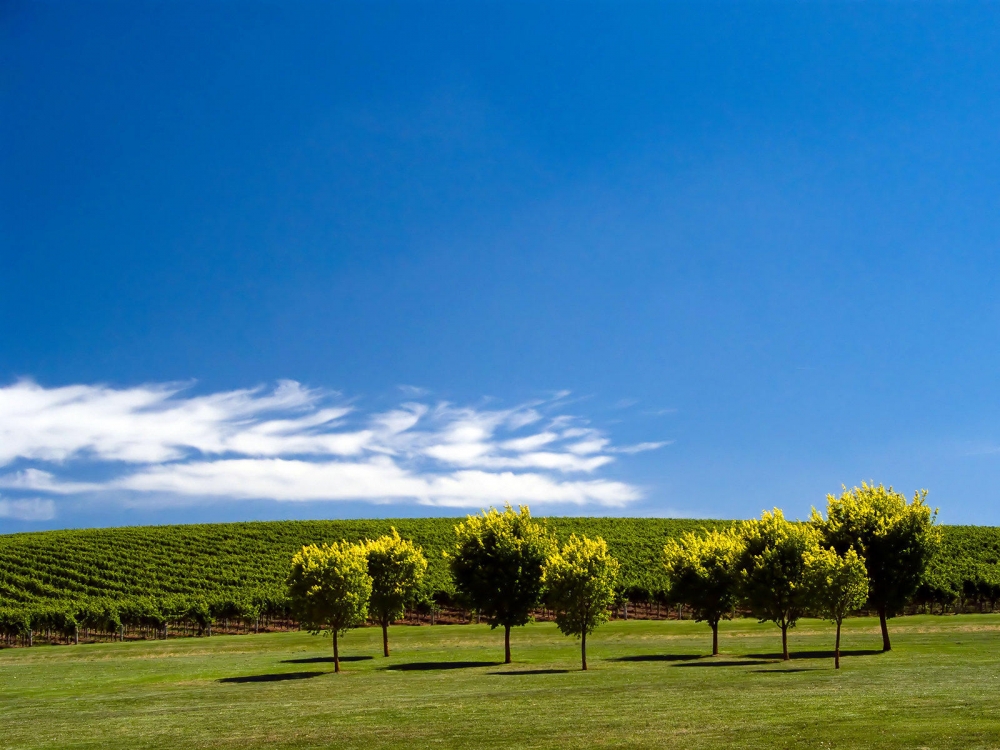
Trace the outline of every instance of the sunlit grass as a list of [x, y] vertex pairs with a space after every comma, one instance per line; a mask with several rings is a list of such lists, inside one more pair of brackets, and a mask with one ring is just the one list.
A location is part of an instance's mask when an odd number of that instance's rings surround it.
[[843, 669], [833, 671], [831, 625], [806, 620], [789, 636], [794, 660], [781, 663], [779, 630], [747, 620], [722, 624], [721, 657], [703, 657], [710, 647], [710, 628], [693, 622], [614, 622], [600, 629], [587, 645], [591, 671], [580, 673], [578, 645], [547, 623], [516, 629], [512, 638], [514, 664], [502, 665], [502, 633], [483, 626], [393, 627], [393, 657], [382, 658], [379, 628], [354, 630], [343, 639], [344, 672], [334, 676], [327, 639], [296, 633], [7, 650], [0, 653], [0, 746], [12, 748], [73, 747], [157, 748], [178, 747], [357, 747], [716, 747], [999, 747], [1000, 738], [1000, 615], [893, 619], [894, 651], [882, 655], [876, 620], [852, 619], [845, 624]]

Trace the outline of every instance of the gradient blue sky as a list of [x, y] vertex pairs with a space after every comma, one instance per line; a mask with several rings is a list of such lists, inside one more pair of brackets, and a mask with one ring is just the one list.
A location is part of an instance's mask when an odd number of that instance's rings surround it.
[[[537, 413], [534, 426], [508, 421], [490, 446], [561, 428], [604, 441], [597, 451], [570, 445], [553, 456], [604, 456], [597, 468], [501, 468], [560, 482], [601, 482], [633, 492], [618, 504], [530, 502], [535, 512], [748, 517], [776, 505], [799, 517], [841, 486], [872, 478], [908, 492], [926, 487], [944, 522], [1000, 523], [998, 242], [1000, 238], [1000, 8], [994, 4], [580, 4], [44, 3], [7, 1], [0, 8], [0, 383], [6, 395], [6, 443], [33, 438], [0, 457], [0, 529], [267, 518], [465, 513], [472, 507], [403, 497], [274, 500], [266, 487], [233, 495], [138, 491], [121, 478], [257, 453], [177, 438], [178, 451], [132, 459], [99, 447], [117, 428], [53, 452], [66, 412], [25, 412], [25, 392], [49, 396], [68, 385], [97, 398], [179, 381], [185, 385], [166, 404], [260, 386], [249, 399], [265, 399], [284, 378], [311, 396], [287, 407], [300, 417], [326, 407], [351, 409], [336, 430], [360, 430], [402, 404], [417, 403], [437, 420], [418, 441], [365, 447], [428, 482], [456, 470], [432, 448], [460, 415]], [[272, 455], [302, 463], [345, 460], [285, 446]], [[158, 426], [145, 426], [135, 439], [155, 442]]]

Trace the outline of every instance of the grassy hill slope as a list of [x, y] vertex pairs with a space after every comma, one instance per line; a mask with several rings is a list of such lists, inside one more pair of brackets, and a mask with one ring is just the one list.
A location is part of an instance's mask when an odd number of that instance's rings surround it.
[[[158, 598], [182, 595], [208, 596], [255, 591], [281, 592], [291, 554], [304, 544], [375, 538], [393, 528], [422, 546], [429, 561], [429, 584], [432, 591], [447, 592], [452, 589], [443, 552], [453, 544], [455, 518], [412, 519], [295, 521], [210, 524], [53, 531], [0, 535], [0, 607], [101, 597], [118, 598], [142, 596]], [[613, 554], [622, 562], [624, 587], [652, 591], [659, 589], [660, 552], [666, 539], [686, 531], [731, 524], [727, 521], [644, 518], [565, 518], [542, 519], [563, 540], [572, 533], [605, 537]], [[1000, 527], [945, 526], [943, 547], [930, 569], [930, 580], [939, 588], [958, 594], [973, 581], [1000, 583]]]

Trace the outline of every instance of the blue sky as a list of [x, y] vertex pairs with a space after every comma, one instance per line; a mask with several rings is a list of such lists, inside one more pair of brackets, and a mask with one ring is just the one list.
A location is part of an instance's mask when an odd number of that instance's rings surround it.
[[262, 518], [458, 514], [511, 498], [544, 513], [748, 517], [774, 505], [802, 517], [829, 492], [873, 478], [909, 493], [926, 487], [944, 522], [1000, 523], [997, 248], [1000, 237], [1000, 12], [994, 4], [589, 4], [7, 3], [0, 13], [0, 530]]

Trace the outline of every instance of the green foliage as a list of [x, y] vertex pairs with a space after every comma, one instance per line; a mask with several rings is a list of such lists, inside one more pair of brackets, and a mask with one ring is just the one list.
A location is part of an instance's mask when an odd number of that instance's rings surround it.
[[807, 552], [805, 557], [807, 586], [810, 594], [810, 609], [818, 615], [839, 623], [851, 612], [862, 607], [868, 599], [868, 579], [864, 561], [852, 547], [842, 556], [832, 549], [819, 547]]
[[[456, 518], [380, 520], [288, 521], [136, 527], [36, 532], [0, 535], [0, 599], [5, 606], [106, 597], [117, 601], [139, 595], [158, 599], [178, 595], [210, 601], [247, 592], [250, 596], [281, 601], [290, 557], [304, 545], [338, 541], [361, 542], [396, 531], [421, 547], [429, 562], [423, 585], [429, 593], [454, 594], [448, 560], [442, 554], [454, 548]], [[733, 522], [646, 518], [546, 518], [546, 526], [563, 543], [573, 534], [604, 538], [621, 566], [620, 587], [650, 595], [663, 588], [661, 558], [664, 541], [685, 532], [709, 528], [728, 528]]]
[[606, 542], [602, 539], [591, 540], [573, 535], [561, 549], [554, 550], [545, 563], [543, 578], [547, 601], [556, 613], [556, 623], [562, 634], [581, 637], [582, 669], [587, 670], [586, 653], [586, 636], [609, 619], [609, 609], [614, 603], [618, 575], [620, 567], [617, 561], [609, 554]]
[[881, 485], [863, 483], [860, 488], [846, 489], [839, 498], [829, 494], [826, 520], [814, 508], [811, 520], [821, 532], [826, 543], [842, 554], [852, 548], [865, 560], [869, 581], [869, 601], [879, 612], [882, 626], [884, 651], [891, 647], [885, 620], [899, 613], [916, 592], [942, 535], [935, 525], [936, 515], [926, 504], [926, 491], [916, 493], [910, 504], [903, 495]]
[[421, 587], [428, 563], [421, 550], [410, 541], [402, 539], [394, 527], [391, 535], [386, 535], [365, 544], [368, 572], [372, 580], [370, 608], [375, 618], [382, 626], [384, 655], [389, 656], [387, 627], [392, 621], [402, 616], [408, 603], [413, 601]]
[[764, 512], [760, 520], [745, 521], [740, 525], [738, 533], [743, 545], [738, 565], [741, 576], [740, 586], [742, 597], [755, 616], [761, 621], [772, 621], [782, 629], [783, 659], [788, 659], [787, 632], [806, 611], [809, 604], [809, 593], [805, 578], [805, 556], [817, 546], [818, 534], [810, 525], [786, 521], [780, 509], [774, 509], [773, 513]]
[[687, 533], [679, 539], [668, 540], [663, 550], [663, 562], [669, 587], [668, 592], [672, 601], [688, 605], [692, 609], [697, 620], [708, 622], [713, 631], [713, 654], [718, 654], [718, 624], [721, 619], [730, 618], [739, 600], [741, 576], [738, 566], [743, 550], [742, 540], [731, 530], [713, 530], [702, 534]]
[[364, 546], [344, 542], [319, 546], [313, 545], [305, 546], [292, 558], [291, 569], [288, 579], [289, 595], [293, 610], [300, 623], [315, 631], [327, 630], [343, 634], [350, 628], [364, 623], [368, 613], [368, 603], [372, 593], [372, 579], [368, 572], [367, 559]]
[[293, 611], [301, 623], [314, 632], [329, 631], [333, 637], [335, 669], [339, 671], [338, 637], [351, 628], [363, 624], [368, 615], [368, 605], [372, 592], [372, 580], [369, 574], [366, 551], [363, 545], [343, 542], [320, 546], [312, 545], [304, 546], [292, 559], [288, 580], [289, 596]]
[[471, 607], [486, 617], [492, 628], [502, 625], [505, 629], [505, 660], [510, 662], [509, 633], [511, 627], [527, 624], [531, 619], [531, 612], [541, 601], [543, 568], [547, 559], [555, 547], [555, 542], [543, 525], [531, 521], [529, 508], [523, 505], [516, 513], [508, 503], [502, 513], [493, 508], [468, 518], [455, 527], [456, 542], [450, 565], [458, 594]]
[[[115, 603], [126, 630], [152, 628], [163, 621], [162, 607], [174, 610], [205, 604], [214, 620], [249, 623], [244, 607], [257, 607], [260, 617], [280, 620], [289, 616], [285, 585], [289, 558], [306, 543], [359, 542], [391, 533], [392, 528], [421, 547], [429, 561], [423, 589], [441, 604], [454, 602], [454, 586], [444, 552], [455, 547], [454, 518], [411, 519], [261, 522], [49, 531], [0, 535], [0, 604], [18, 617], [82, 606], [94, 598]], [[666, 586], [662, 551], [667, 541], [689, 532], [732, 528], [735, 522], [685, 519], [556, 517], [543, 520], [549, 531], [563, 543], [572, 535], [605, 538], [610, 554], [620, 562], [619, 588], [635, 601], [660, 596]], [[910, 601], [935, 608], [990, 607], [995, 588], [1000, 588], [1000, 527], [942, 526], [942, 541], [929, 560], [924, 580]], [[190, 615], [186, 619], [207, 629], [210, 622]]]
[[864, 560], [851, 548], [843, 555], [838, 555], [834, 549], [819, 547], [806, 553], [806, 578], [813, 612], [834, 621], [837, 625], [835, 647], [835, 668], [840, 669], [840, 644], [842, 623], [848, 613], [863, 606], [868, 596], [868, 578]]

